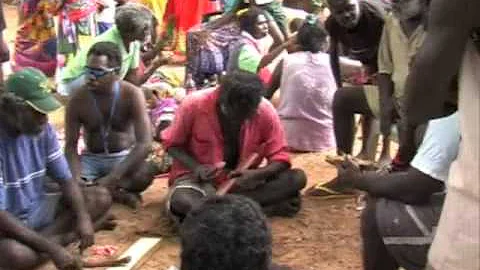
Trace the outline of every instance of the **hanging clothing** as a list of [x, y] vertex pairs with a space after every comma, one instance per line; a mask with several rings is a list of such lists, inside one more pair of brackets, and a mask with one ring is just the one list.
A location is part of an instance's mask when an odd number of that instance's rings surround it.
[[57, 64], [57, 41], [55, 31], [53, 18], [56, 11], [56, 1], [52, 0], [24, 0], [20, 7], [20, 11], [22, 18], [21, 22], [16, 34], [15, 48], [12, 66], [14, 70], [19, 70], [25, 67], [34, 67], [39, 69], [48, 76], [53, 76], [55, 72]]
[[[61, 11], [59, 15], [58, 31], [59, 45], [59, 53], [67, 55], [72, 54], [76, 54], [80, 46], [80, 43], [84, 43], [83, 39], [87, 42], [93, 37], [96, 36], [97, 31], [95, 18], [96, 12], [96, 4], [94, 0], [65, 0], [64, 8]], [[81, 36], [87, 37], [89, 38], [80, 38]]]

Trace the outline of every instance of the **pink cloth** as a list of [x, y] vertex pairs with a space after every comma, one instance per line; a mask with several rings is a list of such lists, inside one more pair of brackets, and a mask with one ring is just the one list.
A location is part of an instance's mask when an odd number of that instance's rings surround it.
[[280, 100], [278, 109], [278, 113], [284, 125], [286, 135], [289, 147], [296, 150], [305, 151], [323, 151], [332, 149], [336, 147], [333, 126], [332, 104], [334, 95], [337, 87], [331, 69], [328, 54], [322, 53], [313, 54], [309, 52], [296, 52], [285, 57], [283, 61], [283, 69], [280, 90]]
[[[224, 140], [216, 110], [216, 105], [219, 95], [219, 89], [207, 89], [209, 90], [200, 91], [186, 97], [176, 112], [175, 119], [171, 126], [162, 133], [162, 138], [165, 149], [172, 147], [182, 147], [201, 164], [215, 164], [224, 161]], [[286, 162], [290, 163], [289, 155], [287, 151], [287, 146], [282, 126], [274, 108], [268, 101], [262, 100], [255, 115], [244, 123], [241, 128], [240, 135], [240, 161], [245, 160], [254, 153], [258, 153], [261, 157], [253, 167], [259, 166], [263, 158], [267, 158], [268, 162], [275, 161]], [[169, 184], [171, 185], [174, 180], [190, 171], [181, 165], [178, 161], [174, 160], [170, 173]], [[259, 149], [262, 149], [259, 154]]]

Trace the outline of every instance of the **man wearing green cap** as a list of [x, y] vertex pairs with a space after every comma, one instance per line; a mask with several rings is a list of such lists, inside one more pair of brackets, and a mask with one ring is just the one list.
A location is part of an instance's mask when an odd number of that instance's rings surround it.
[[[92, 222], [102, 222], [111, 204], [111, 199], [106, 189], [96, 188], [85, 189], [83, 195], [76, 181], [72, 181], [72, 175], [57, 139], [55, 130], [48, 122], [47, 114], [59, 108], [60, 104], [50, 93], [47, 77], [39, 70], [32, 68], [26, 68], [11, 75], [6, 81], [5, 90], [0, 96], [0, 255], [0, 269], [32, 269], [46, 258], [52, 259], [58, 269], [81, 269], [80, 263], [62, 246], [80, 238], [80, 248], [83, 249], [94, 244], [94, 230]], [[61, 193], [55, 192], [59, 187]], [[55, 188], [50, 187], [56, 183]]]

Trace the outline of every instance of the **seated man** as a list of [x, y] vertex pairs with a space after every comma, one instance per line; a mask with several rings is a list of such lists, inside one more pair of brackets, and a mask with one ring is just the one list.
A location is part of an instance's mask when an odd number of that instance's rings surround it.
[[[339, 88], [334, 97], [333, 108], [334, 127], [338, 154], [352, 154], [354, 131], [354, 114], [358, 113], [364, 115], [363, 119], [362, 132], [363, 143], [358, 157], [362, 159], [373, 159], [368, 142], [371, 124], [374, 117], [378, 116], [378, 107], [370, 107], [368, 101], [378, 99], [378, 91], [373, 78], [378, 71], [377, 58], [378, 50], [384, 24], [384, 11], [382, 7], [365, 0], [327, 0], [331, 14], [324, 24], [330, 35], [330, 62], [337, 84]], [[365, 85], [359, 86], [342, 87], [340, 64], [340, 56], [342, 51], [345, 56], [362, 63], [368, 77], [368, 81], [361, 81]], [[384, 141], [381, 159], [387, 159], [389, 154], [389, 141], [387, 137]], [[368, 98], [373, 94], [374, 98]]]
[[[141, 90], [132, 84], [120, 80], [119, 75], [121, 68], [121, 54], [117, 45], [110, 42], [98, 42], [87, 52], [88, 59], [86, 68], [88, 81], [86, 85], [73, 94], [67, 106], [65, 121], [66, 127], [66, 153], [75, 179], [82, 179], [91, 184], [96, 183], [109, 188], [115, 201], [122, 202], [136, 209], [140, 200], [140, 194], [151, 184], [153, 177], [150, 167], [145, 161], [151, 146], [152, 136], [150, 124], [146, 109], [146, 104], [144, 96]], [[86, 146], [85, 151], [79, 156], [77, 145], [82, 128]]]
[[[82, 269], [74, 257], [63, 246], [80, 238], [82, 250], [94, 243], [94, 221], [98, 225], [102, 225], [111, 204], [111, 198], [105, 189], [98, 187], [86, 188], [83, 195], [76, 181], [72, 181], [72, 175], [56, 136], [56, 131], [48, 122], [47, 114], [59, 108], [61, 104], [48, 92], [48, 79], [41, 71], [31, 68], [26, 68], [10, 76], [6, 82], [6, 91], [0, 95], [0, 154], [0, 225], [0, 269], [32, 269], [46, 258], [51, 259], [58, 269]], [[47, 180], [47, 176], [60, 186], [61, 193], [47, 191], [46, 184], [54, 184]]]
[[151, 35], [153, 29], [152, 24], [152, 13], [142, 6], [137, 4], [127, 4], [116, 9], [115, 25], [104, 33], [94, 38], [90, 46], [82, 49], [67, 65], [61, 74], [62, 81], [59, 86], [59, 92], [64, 95], [70, 95], [73, 91], [78, 89], [86, 83], [88, 78], [85, 76], [87, 61], [87, 55], [90, 48], [97, 42], [113, 42], [118, 46], [121, 53], [121, 68], [118, 72], [119, 79], [124, 79], [138, 86], [146, 82], [156, 69], [167, 62], [167, 58], [159, 56], [145, 69], [143, 73], [139, 73], [141, 44]]
[[[221, 86], [217, 89], [205, 90], [186, 97], [177, 111], [172, 125], [161, 134], [165, 148], [174, 160], [170, 176], [170, 192], [167, 199], [167, 210], [175, 218], [182, 220], [192, 207], [198, 204], [201, 198], [214, 194], [219, 186], [224, 183], [225, 178], [218, 176], [219, 167], [223, 164], [230, 177], [237, 177], [237, 183], [232, 192], [250, 197], [262, 205], [267, 214], [274, 215], [292, 216], [300, 210], [300, 190], [306, 185], [306, 177], [303, 171], [291, 168], [283, 128], [273, 106], [266, 100], [262, 98], [263, 86], [257, 75], [245, 72], [237, 71], [222, 78]], [[251, 158], [254, 153], [258, 154], [252, 165], [243, 170], [236, 170], [238, 165]], [[263, 167], [259, 167], [264, 157], [269, 162]]]
[[190, 212], [181, 227], [181, 242], [182, 246], [181, 257], [181, 270], [220, 269], [285, 270], [291, 269], [271, 263], [272, 251], [272, 235], [266, 219], [258, 205], [253, 201], [243, 196], [227, 195], [223, 197], [211, 197]]
[[339, 167], [339, 174], [336, 181], [337, 187], [348, 188], [354, 188], [366, 191], [370, 196], [367, 207], [362, 214], [361, 228], [363, 243], [363, 253], [364, 269], [371, 270], [395, 270], [401, 267], [409, 270], [424, 269], [427, 261], [427, 253], [433, 240], [436, 228], [438, 224], [445, 196], [444, 187], [447, 180], [451, 163], [456, 159], [460, 142], [460, 126], [457, 112], [447, 117], [431, 120], [428, 125], [424, 139], [417, 153], [412, 162], [410, 170], [383, 175], [371, 172], [362, 173], [351, 163], [347, 161]]

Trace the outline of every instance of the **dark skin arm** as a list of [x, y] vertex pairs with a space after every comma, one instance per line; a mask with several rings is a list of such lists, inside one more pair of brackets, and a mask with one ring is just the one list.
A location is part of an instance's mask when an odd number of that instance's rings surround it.
[[210, 182], [215, 180], [215, 177], [217, 177], [223, 168], [226, 163], [209, 165], [207, 164], [199, 164], [197, 160], [187, 153], [183, 148], [179, 147], [170, 147], [167, 151], [171, 156], [173, 158], [179, 161], [184, 166], [192, 172], [195, 180], [200, 181]]
[[394, 109], [393, 97], [394, 89], [394, 84], [391, 78], [391, 74], [378, 74], [377, 78], [378, 82], [380, 102], [380, 113], [381, 111], [380, 120], [380, 126], [382, 134], [385, 136], [391, 135], [390, 134]]
[[263, 184], [266, 180], [271, 177], [290, 168], [290, 164], [286, 162], [272, 161], [267, 166], [255, 169], [240, 170], [236, 170], [230, 173], [230, 178], [237, 177], [237, 185], [243, 188], [248, 190], [255, 189], [259, 185]]
[[[76, 264], [75, 259], [68, 251], [58, 244], [51, 241], [47, 238], [28, 228], [18, 219], [6, 211], [0, 210], [0, 234], [8, 237], [24, 244], [39, 252], [48, 254], [54, 262], [58, 269], [64, 269], [68, 266]], [[78, 267], [67, 269], [82, 269], [78, 264]]]
[[78, 99], [78, 94], [74, 94], [71, 99], [66, 108], [65, 119], [65, 136], [66, 140], [65, 147], [65, 155], [67, 159], [74, 179], [80, 181], [81, 167], [80, 157], [77, 150], [80, 133], [81, 124], [79, 117], [78, 106], [76, 106]]
[[341, 74], [339, 61], [338, 48], [338, 44], [337, 40], [332, 37], [331, 40], [330, 51], [329, 49], [330, 60], [332, 71], [336, 81], [337, 85], [338, 88], [342, 87]]
[[134, 69], [130, 69], [125, 77], [125, 81], [127, 81], [137, 86], [139, 86], [145, 83], [160, 66], [167, 64], [170, 58], [171, 58], [171, 54], [161, 54], [156, 56], [146, 68], [143, 74], [138, 74], [140, 73], [138, 68]]
[[410, 168], [409, 171], [392, 173], [384, 175], [374, 172], [362, 172], [352, 163], [347, 161], [338, 167], [338, 173], [337, 184], [343, 188], [354, 188], [368, 192], [371, 196], [388, 198], [389, 199], [403, 202], [407, 204], [420, 204], [427, 203], [431, 195], [434, 193], [443, 191], [445, 185], [440, 181], [435, 179], [414, 168]]
[[61, 185], [63, 196], [70, 207], [75, 214], [77, 225], [77, 229], [79, 234], [80, 240], [80, 250], [83, 250], [93, 245], [94, 243], [94, 230], [92, 222], [85, 205], [83, 195], [81, 191], [77, 182], [73, 181], [63, 181], [59, 183]]
[[270, 51], [267, 55], [263, 56], [261, 60], [257, 69], [257, 72], [268, 65], [278, 57], [283, 51], [296, 42], [296, 35], [292, 35], [289, 39], [289, 40], [283, 43], [279, 46]]
[[129, 93], [131, 108], [132, 121], [134, 125], [135, 138], [136, 140], [134, 147], [126, 159], [117, 166], [106, 176], [98, 181], [107, 186], [116, 185], [120, 179], [130, 172], [134, 170], [136, 166], [142, 162], [147, 156], [150, 150], [152, 141], [150, 122], [147, 114], [145, 98], [141, 90], [131, 85], [127, 85], [125, 86]]
[[433, 118], [442, 116], [443, 105], [448, 95], [448, 87], [452, 79], [459, 69], [464, 51], [466, 43], [473, 28], [480, 26], [480, 18], [477, 11], [480, 10], [480, 1], [462, 0], [455, 1], [445, 0], [433, 0], [430, 6], [430, 10], [427, 35], [422, 47], [417, 52], [414, 64], [410, 71], [405, 90], [407, 95], [406, 104], [408, 121], [413, 125], [424, 123]]
[[269, 87], [266, 91], [265, 95], [264, 95], [266, 99], [271, 99], [275, 93], [279, 88], [280, 87], [281, 79], [283, 71], [283, 60], [281, 60], [276, 67], [272, 75], [272, 79]]

